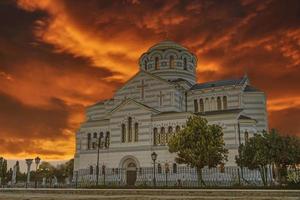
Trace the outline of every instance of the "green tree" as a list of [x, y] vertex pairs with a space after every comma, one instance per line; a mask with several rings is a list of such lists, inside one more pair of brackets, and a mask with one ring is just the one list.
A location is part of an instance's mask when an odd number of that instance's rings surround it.
[[286, 171], [287, 167], [295, 166], [300, 163], [300, 142], [299, 138], [294, 137], [290, 136], [285, 136], [281, 135], [273, 129], [269, 133], [265, 131], [259, 134], [255, 134], [254, 137], [250, 138], [246, 144], [242, 144], [239, 148], [239, 156], [236, 157], [236, 161], [239, 166], [245, 166], [251, 169], [257, 169], [259, 170], [264, 184], [267, 185], [267, 165], [275, 165], [279, 172], [279, 180], [281, 183], [281, 179], [287, 175]]
[[7, 179], [7, 160], [2, 157], [0, 157], [0, 174], [1, 184], [2, 184], [6, 183]]
[[283, 135], [278, 133], [275, 129], [272, 129], [269, 133], [265, 132], [263, 132], [264, 137], [266, 137], [268, 149], [269, 149], [268, 153], [270, 157], [270, 164], [274, 165], [278, 171], [278, 178], [279, 182], [285, 181], [286, 180], [281, 180], [287, 176], [287, 168], [294, 168], [297, 166], [296, 165], [300, 164], [300, 139], [294, 136]]
[[223, 164], [227, 159], [228, 150], [225, 147], [222, 128], [218, 125], [208, 125], [207, 120], [198, 116], [193, 116], [188, 119], [186, 126], [184, 129], [176, 133], [175, 136], [171, 137], [168, 143], [169, 147], [169, 151], [172, 153], [177, 153], [177, 157], [174, 159], [180, 164], [186, 164], [191, 167], [195, 167], [197, 172], [198, 180], [198, 184], [206, 185], [202, 177], [202, 170], [206, 165], [210, 168], [215, 167], [220, 164]]
[[37, 171], [37, 176], [42, 178], [44, 177], [48, 179], [49, 178], [53, 177], [54, 173], [55, 167], [48, 162], [44, 161], [39, 165], [39, 167]]
[[239, 156], [236, 156], [236, 163], [240, 166], [244, 166], [250, 169], [255, 170], [259, 170], [263, 183], [265, 186], [267, 183], [267, 165], [271, 162], [268, 144], [266, 138], [261, 134], [256, 134], [248, 140], [246, 144], [241, 144], [239, 148]]

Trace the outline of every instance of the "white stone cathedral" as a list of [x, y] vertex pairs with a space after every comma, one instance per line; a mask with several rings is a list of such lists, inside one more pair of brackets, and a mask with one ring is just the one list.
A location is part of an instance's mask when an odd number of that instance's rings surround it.
[[136, 169], [154, 166], [151, 157], [151, 153], [156, 151], [158, 165], [167, 163], [172, 167], [177, 165], [174, 159], [176, 155], [169, 153], [167, 143], [170, 136], [184, 127], [189, 116], [199, 115], [207, 119], [209, 123], [219, 124], [223, 129], [226, 147], [229, 151], [227, 166], [235, 166], [235, 157], [238, 153], [238, 146], [254, 134], [268, 129], [265, 93], [251, 86], [247, 76], [236, 79], [223, 80], [201, 83], [196, 83], [197, 57], [185, 47], [171, 41], [163, 41], [153, 46], [139, 58], [140, 70], [120, 88], [116, 92], [114, 96], [110, 99], [99, 102], [87, 108], [86, 113], [86, 120], [76, 133], [76, 147], [74, 171], [78, 171], [97, 166], [98, 141], [100, 141], [99, 158], [99, 165], [108, 168]]

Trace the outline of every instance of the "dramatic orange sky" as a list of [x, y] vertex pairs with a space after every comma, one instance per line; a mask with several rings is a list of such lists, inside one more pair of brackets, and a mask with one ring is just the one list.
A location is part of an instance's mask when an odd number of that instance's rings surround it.
[[191, 49], [198, 56], [198, 82], [241, 77], [246, 71], [253, 85], [265, 91], [267, 95], [270, 127], [277, 128], [285, 134], [300, 135], [300, 0], [192, 0], [188, 1], [172, 0], [48, 0], [0, 0], [0, 155], [10, 159], [38, 155], [45, 159], [65, 159], [73, 157], [74, 147], [74, 132], [84, 118], [84, 107], [111, 96], [116, 89], [138, 70], [137, 60], [142, 53], [155, 43], [165, 39], [171, 39]]

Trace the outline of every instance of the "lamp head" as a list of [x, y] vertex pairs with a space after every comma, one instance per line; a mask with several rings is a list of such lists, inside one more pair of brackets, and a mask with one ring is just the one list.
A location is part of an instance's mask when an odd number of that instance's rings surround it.
[[157, 155], [156, 152], [153, 152], [151, 155], [152, 160], [155, 161], [157, 159]]

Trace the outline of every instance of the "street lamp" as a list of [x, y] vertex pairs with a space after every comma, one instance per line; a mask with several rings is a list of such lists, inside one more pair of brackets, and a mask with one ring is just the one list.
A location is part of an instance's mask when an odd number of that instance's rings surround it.
[[30, 168], [33, 161], [33, 159], [25, 159], [27, 166], [27, 176], [26, 187], [27, 189], [29, 182], [30, 184]]
[[156, 183], [155, 170], [155, 162], [157, 158], [157, 155], [154, 151], [151, 155], [151, 156], [153, 163], [153, 183], [154, 187], [156, 187]]
[[100, 132], [100, 135], [98, 139], [97, 152], [97, 156], [96, 171], [96, 186], [98, 186], [99, 178], [99, 157], [100, 149], [101, 139], [102, 137]]
[[37, 174], [38, 166], [41, 160], [38, 156], [34, 159], [35, 161], [36, 167], [36, 171], [35, 184], [35, 188], [37, 188]]

